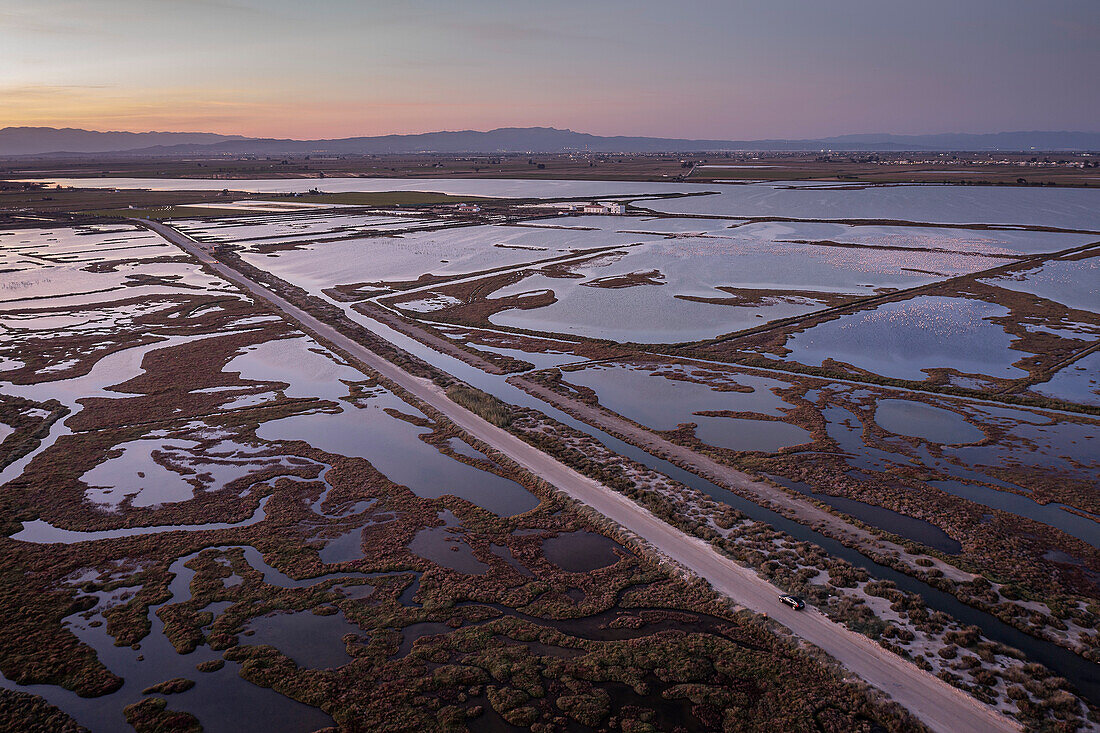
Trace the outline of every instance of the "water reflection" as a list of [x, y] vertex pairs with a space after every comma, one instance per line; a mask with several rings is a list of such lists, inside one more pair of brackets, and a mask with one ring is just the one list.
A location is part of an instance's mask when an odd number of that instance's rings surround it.
[[1013, 337], [991, 319], [1009, 316], [1009, 308], [977, 300], [938, 296], [919, 296], [910, 300], [887, 303], [870, 310], [842, 316], [791, 336], [785, 346], [791, 351], [786, 359], [819, 367], [826, 359], [843, 362], [874, 373], [895, 378], [922, 381], [928, 378], [927, 370], [938, 368], [953, 369], [963, 373], [1009, 378], [1026, 377], [1026, 372], [1012, 365], [1024, 355], [1011, 349]]

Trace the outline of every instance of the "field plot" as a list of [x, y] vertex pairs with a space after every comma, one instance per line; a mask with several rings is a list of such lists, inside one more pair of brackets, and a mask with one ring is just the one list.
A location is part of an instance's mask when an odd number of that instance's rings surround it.
[[989, 266], [997, 264], [996, 259], [1008, 260], [1025, 255], [1055, 252], [1096, 242], [1096, 234], [1076, 234], [1007, 228], [946, 228], [931, 226], [898, 226], [856, 225], [815, 222], [768, 222], [750, 224], [738, 228], [737, 233], [746, 235], [762, 233], [781, 241], [813, 243], [828, 245], [853, 245], [891, 249], [924, 250], [982, 255], [992, 259]]
[[828, 360], [848, 364], [860, 370], [895, 378], [920, 381], [929, 378], [928, 371], [936, 369], [949, 370], [964, 375], [987, 375], [997, 378], [1018, 378], [1027, 374], [1012, 364], [1020, 358], [1011, 351], [1012, 337], [992, 319], [1008, 317], [1008, 308], [989, 302], [939, 296], [921, 296], [911, 300], [885, 304], [873, 310], [841, 318], [797, 334], [785, 344], [790, 360], [818, 366]]
[[200, 203], [181, 206], [187, 208], [209, 208], [230, 211], [276, 213], [288, 213], [311, 210], [340, 208], [340, 204], [328, 204], [279, 201], [243, 200], [232, 202]]
[[[487, 321], [473, 321], [470, 325], [491, 325], [620, 341], [663, 343], [702, 340], [756, 326], [771, 320], [804, 314], [871, 295], [928, 284], [938, 279], [989, 268], [988, 259], [975, 255], [923, 251], [867, 250], [772, 241], [766, 236], [741, 237], [737, 229], [709, 237], [680, 236], [644, 243], [569, 265], [530, 271], [521, 279], [489, 280], [475, 290], [481, 314], [488, 312]], [[471, 289], [465, 283], [452, 290], [442, 286], [433, 291], [443, 297], [435, 315], [447, 320], [447, 306], [472, 305], [458, 291]], [[417, 309], [404, 298], [394, 301], [399, 307]]]
[[727, 234], [726, 230], [745, 223], [738, 220], [693, 218], [620, 216], [600, 215], [571, 215], [529, 221], [526, 225], [532, 227], [573, 229], [578, 231], [593, 230], [653, 234]]
[[1030, 387], [1031, 391], [1040, 395], [1068, 402], [1096, 406], [1100, 406], [1100, 353], [1094, 351], [1080, 359], [1058, 369], [1048, 381], [1035, 384]]
[[1084, 189], [1073, 189], [970, 187], [930, 185], [925, 186], [803, 185], [794, 182], [785, 185], [776, 183], [721, 186], [719, 195], [688, 197], [646, 202], [647, 207], [663, 213], [739, 217], [779, 217], [803, 220], [873, 220], [881, 222], [918, 222], [934, 224], [964, 224], [1056, 227], [1095, 233], [1099, 230], [1095, 213], [1100, 202], [1100, 191]]
[[[750, 615], [734, 613], [705, 587], [674, 578], [549, 492], [505, 457], [467, 439], [447, 420], [321, 346], [178, 250], [136, 249], [145, 233], [129, 229], [86, 235], [76, 230], [19, 231], [4, 303], [0, 412], [4, 527], [0, 603], [8, 631], [0, 641], [0, 684], [7, 704], [49, 715], [37, 695], [94, 730], [194, 728], [215, 731], [312, 730], [338, 723], [350, 729], [598, 725], [612, 718], [626, 726], [710, 730], [720, 727], [811, 727], [822, 718], [843, 729], [870, 723], [901, 732], [914, 724], [902, 710], [878, 702]], [[69, 261], [79, 243], [103, 235], [102, 248], [125, 244], [125, 257], [99, 249]], [[362, 276], [400, 277], [397, 264]], [[480, 252], [527, 253], [493, 247], [492, 238]]]
[[366, 214], [346, 214], [337, 210], [333, 212], [320, 212], [234, 217], [225, 217], [215, 220], [183, 220], [176, 222], [177, 228], [199, 241], [209, 243], [232, 242], [250, 243], [254, 246], [281, 244], [353, 237], [358, 234], [413, 229], [444, 224], [442, 220], [422, 217]]
[[996, 259], [1010, 260], [1024, 255], [1054, 252], [1094, 242], [1098, 237], [1094, 234], [1077, 234], [1015, 228], [949, 228], [933, 226], [899, 226], [800, 221], [751, 221], [733, 218], [710, 219], [699, 217], [681, 218], [671, 215], [642, 217], [630, 216], [573, 215], [529, 222], [529, 226], [573, 228], [577, 230], [598, 229], [603, 231], [638, 232], [681, 236], [699, 234], [708, 236], [756, 239], [767, 242], [832, 245], [854, 245], [887, 249], [930, 250], [963, 254], [981, 254]]
[[[811, 317], [802, 322], [768, 333], [730, 342], [800, 364], [919, 382], [949, 383], [969, 388], [1004, 389], [1016, 379], [1044, 383], [1068, 361], [1100, 342], [1100, 320], [1096, 308], [1098, 290], [1094, 248], [1063, 255], [1002, 266], [993, 277], [964, 278], [911, 295], [857, 309]], [[702, 351], [721, 351], [729, 345], [706, 346]]]
[[355, 290], [362, 287], [373, 290], [402, 287], [421, 281], [430, 282], [433, 278], [461, 275], [565, 256], [584, 249], [629, 244], [640, 239], [638, 235], [609, 234], [503, 226], [471, 226], [428, 232], [415, 232], [398, 236], [351, 239], [270, 252], [259, 246], [246, 247], [239, 252], [242, 259], [314, 294], [323, 296], [323, 290], [333, 289], [354, 295]]
[[[593, 390], [601, 405], [635, 421], [661, 431], [674, 430], [680, 424], [695, 423], [694, 434], [704, 443], [736, 451], [775, 451], [812, 440], [810, 432], [782, 421], [785, 404], [773, 390], [788, 385], [778, 380], [757, 376], [743, 376], [728, 390], [702, 389], [681, 370], [674, 367], [654, 372], [619, 364], [607, 363], [567, 372], [565, 378], [568, 384]], [[753, 417], [732, 417], [733, 413], [751, 415]], [[646, 400], [637, 400], [637, 394], [646, 394]]]
[[[778, 217], [804, 220], [853, 219], [907, 222], [1053, 227], [1099, 232], [1095, 213], [1100, 207], [1100, 192], [1094, 188], [1013, 187], [930, 185], [876, 185], [790, 181], [738, 185], [582, 180], [351, 178], [330, 177], [325, 179], [322, 190], [334, 193], [354, 191], [436, 191], [448, 194], [492, 197], [556, 199], [570, 197], [598, 199], [618, 196], [644, 198], [660, 195], [681, 197], [646, 201], [645, 206], [663, 213], [731, 217]], [[66, 186], [105, 188], [143, 188], [158, 191], [219, 191], [226, 188], [225, 180], [122, 178], [57, 178], [41, 182]], [[260, 193], [304, 193], [318, 186], [316, 179], [283, 179], [232, 180], [232, 190]]]
[[144, 230], [126, 225], [89, 225], [83, 227], [64, 229], [24, 229], [8, 231], [1, 234], [4, 247], [1, 254], [5, 270], [14, 266], [20, 269], [31, 268], [35, 265], [98, 261], [126, 257], [145, 258], [177, 253], [160, 238]]
[[79, 229], [17, 230], [11, 246], [4, 249], [4, 272], [0, 272], [0, 328], [4, 333], [0, 355], [9, 362], [4, 377], [19, 384], [29, 384], [47, 374], [49, 381], [87, 373], [98, 359], [125, 346], [149, 343], [148, 327], [154, 323], [161, 324], [165, 336], [183, 336], [192, 321], [241, 318], [241, 295], [222, 280], [209, 276], [195, 263], [157, 237], [128, 226], [103, 233]]
[[1068, 308], [1100, 313], [1100, 252], [1092, 250], [1046, 260], [1036, 268], [1022, 270], [985, 282], [1003, 288], [1029, 294], [1064, 305]]

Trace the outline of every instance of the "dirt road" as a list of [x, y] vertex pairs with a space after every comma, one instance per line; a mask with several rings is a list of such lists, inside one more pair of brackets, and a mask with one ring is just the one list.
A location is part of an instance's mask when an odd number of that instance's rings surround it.
[[802, 638], [825, 651], [858, 677], [881, 689], [934, 730], [957, 733], [1018, 730], [1016, 723], [867, 639], [834, 622], [812, 608], [799, 612], [778, 603], [779, 590], [750, 570], [721, 555], [703, 541], [687, 535], [658, 518], [628, 498], [571, 469], [513, 435], [452, 402], [435, 383], [411, 375], [260, 284], [215, 260], [204, 246], [166, 225], [146, 220], [138, 221], [200, 260], [222, 276], [271, 304], [306, 331], [356, 358], [440, 412], [464, 430], [514, 460], [524, 468], [644, 539], [660, 552], [710, 582], [716, 590], [746, 608], [765, 613]]

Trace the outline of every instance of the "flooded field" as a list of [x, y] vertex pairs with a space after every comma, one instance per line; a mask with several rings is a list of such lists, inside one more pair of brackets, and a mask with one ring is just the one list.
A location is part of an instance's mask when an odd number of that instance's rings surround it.
[[[657, 430], [672, 430], [683, 423], [695, 423], [694, 434], [704, 443], [737, 451], [773, 451], [811, 441], [809, 431], [781, 421], [699, 413], [755, 413], [763, 417], [782, 417], [786, 404], [771, 390], [785, 385], [781, 382], [761, 377], [747, 376], [737, 379], [735, 391], [724, 391], [731, 386], [723, 382], [721, 391], [703, 388], [681, 369], [650, 369], [617, 365], [598, 365], [584, 369], [566, 372], [564, 378], [568, 383], [593, 390], [602, 405], [624, 416]], [[637, 400], [639, 394], [647, 395], [645, 400]]]
[[638, 235], [589, 236], [589, 232], [557, 230], [540, 231], [524, 227], [475, 226], [395, 236], [342, 240], [265, 254], [247, 247], [240, 254], [245, 261], [314, 293], [341, 285], [366, 285], [382, 289], [391, 284], [410, 283], [429, 276], [452, 276], [516, 265], [567, 255], [579, 249], [625, 244], [638, 240]]
[[[224, 284], [205, 276], [193, 265], [182, 262], [178, 250], [146, 230], [120, 225], [114, 228], [98, 227], [17, 230], [0, 242], [0, 315], [29, 310], [39, 318], [52, 308], [76, 310], [76, 306], [204, 289], [224, 292]], [[41, 321], [41, 328], [53, 329], [67, 322], [79, 322], [73, 312], [54, 313], [61, 321]]]
[[834, 219], [865, 219], [936, 223], [1050, 226], [1098, 231], [1095, 213], [1100, 191], [1080, 189], [1057, 191], [1029, 188], [956, 187], [932, 185], [910, 186], [808, 186], [760, 183], [721, 187], [721, 195], [682, 198], [650, 203], [650, 208], [664, 213], [739, 216], [778, 216], [809, 220]]
[[1047, 260], [1036, 268], [996, 279], [989, 282], [999, 287], [1030, 294], [1065, 305], [1070, 308], [1100, 313], [1100, 255], [1094, 252]]
[[530, 226], [563, 227], [579, 229], [593, 228], [605, 231], [642, 232], [681, 236], [702, 235], [721, 238], [752, 239], [767, 242], [817, 244], [826, 246], [853, 245], [869, 248], [904, 250], [927, 250], [948, 253], [979, 255], [992, 259], [1010, 260], [1021, 256], [1055, 252], [1096, 242], [1096, 234], [1072, 234], [1011, 228], [950, 228], [931, 226], [897, 226], [799, 221], [754, 222], [741, 219], [678, 218], [674, 216], [653, 217], [573, 215], [534, 221]]
[[[659, 567], [630, 535], [565, 501], [524, 469], [399, 386], [325, 346], [285, 315], [151, 231], [129, 224], [13, 229], [0, 233], [0, 481], [3, 491], [7, 640], [0, 639], [0, 688], [36, 694], [94, 731], [191, 724], [215, 731], [314, 730], [328, 726], [500, 729], [529, 727], [716, 730], [734, 709], [742, 727], [906, 729], [884, 709], [746, 613]], [[233, 182], [234, 189], [273, 193], [413, 190], [525, 199], [510, 209], [464, 218], [448, 206], [289, 208], [241, 201], [233, 215], [170, 222], [230, 266], [263, 274], [310, 313], [334, 307], [368, 331], [507, 402], [498, 424], [523, 435], [540, 408], [573, 427], [547, 422], [525, 439], [634, 500], [652, 501], [645, 466], [711, 461], [707, 482], [729, 467], [762, 484], [777, 503], [726, 490], [725, 504], [686, 491], [673, 503], [646, 505], [669, 523], [695, 522], [699, 537], [841, 619], [964, 681], [973, 673], [942, 647], [976, 660], [975, 642], [933, 644], [934, 633], [965, 633], [881, 584], [888, 571], [971, 612], [1050, 632], [1044, 644], [1070, 656], [1088, 654], [1088, 604], [1100, 597], [1100, 472], [1097, 359], [1096, 190], [1027, 188], [325, 178]], [[585, 196], [633, 202], [627, 216], [558, 215]], [[609, 415], [643, 436], [632, 446], [597, 431], [570, 433]], [[561, 413], [507, 381], [517, 375], [563, 398]], [[142, 187], [223, 190], [226, 181], [159, 180]], [[987, 695], [1011, 707], [1010, 683], [996, 676]], [[983, 652], [1006, 670], [1018, 659], [991, 645]], [[829, 556], [869, 557], [870, 574]], [[605, 438], [622, 456], [585, 452]], [[127, 182], [104, 178], [86, 184], [117, 187]]]
[[621, 255], [605, 257], [571, 267], [567, 277], [537, 273], [493, 292], [489, 299], [502, 299], [528, 292], [553, 292], [555, 302], [539, 308], [510, 309], [493, 315], [489, 320], [495, 325], [624, 341], [665, 342], [700, 340], [758, 325], [771, 320], [807, 313], [863, 296], [912, 287], [988, 267], [984, 258], [962, 254], [881, 250], [862, 250], [808, 245], [741, 236], [738, 230], [720, 238], [681, 237], [631, 248]]
[[243, 242], [258, 245], [353, 237], [357, 234], [365, 234], [395, 230], [413, 229], [442, 224], [442, 220], [408, 216], [380, 215], [350, 215], [337, 210], [330, 212], [314, 212], [273, 215], [219, 218], [215, 220], [183, 220], [177, 223], [178, 228], [199, 241], [211, 243], [230, 242]]
[[740, 226], [744, 221], [720, 219], [594, 215], [575, 215], [556, 217], [534, 220], [527, 224], [532, 227], [573, 229], [579, 231], [593, 231], [670, 235], [690, 235], [695, 234], [728, 235], [734, 233], [729, 230]]
[[[938, 223], [970, 223], [1077, 228], [1098, 231], [1095, 213], [1100, 206], [1100, 191], [1084, 189], [969, 187], [930, 185], [872, 186], [802, 186], [789, 182], [740, 185], [547, 180], [327, 178], [322, 187], [325, 192], [430, 190], [449, 194], [497, 197], [605, 197], [610, 195], [639, 196], [654, 194], [719, 192], [719, 195], [682, 198], [648, 204], [660, 212], [744, 217], [777, 216], [805, 219], [884, 219]], [[101, 188], [148, 188], [154, 190], [224, 190], [226, 181], [193, 179], [53, 178], [48, 182], [66, 186], [80, 185]], [[314, 179], [234, 180], [233, 190], [261, 193], [306, 192], [318, 185]]]
[[[960, 506], [948, 502], [937, 507], [935, 495], [942, 491], [980, 506], [971, 546], [986, 553], [995, 536], [977, 537], [1000, 530], [991, 525], [982, 530], [981, 511], [994, 509], [1048, 526], [1095, 547], [1100, 533], [1095, 477], [1100, 468], [1096, 447], [1100, 437], [1100, 422], [1093, 418], [1064, 419], [1053, 413], [1005, 408], [959, 399], [934, 399], [892, 390], [860, 388], [755, 371], [672, 363], [601, 363], [563, 368], [554, 388], [668, 435], [678, 443], [730, 450], [731, 460], [765, 471], [789, 488], [808, 494], [865, 523], [953, 554], [959, 553]], [[1045, 552], [1051, 545], [1039, 541], [1035, 546]], [[1038, 476], [1059, 477], [1055, 484]]]
[[827, 360], [849, 364], [858, 369], [886, 376], [918, 381], [928, 379], [932, 369], [947, 369], [962, 375], [988, 375], [1001, 378], [1025, 377], [1026, 372], [1013, 365], [1024, 356], [1012, 348], [1013, 337], [993, 319], [1008, 316], [1009, 310], [1002, 306], [982, 301], [936, 296], [921, 296], [911, 300], [886, 304], [872, 310], [842, 317], [794, 335], [785, 345], [790, 360], [820, 366]]
[[1048, 381], [1034, 385], [1031, 390], [1038, 394], [1072, 402], [1096, 406], [1100, 406], [1100, 354], [1094, 351], [1075, 362], [1059, 369]]

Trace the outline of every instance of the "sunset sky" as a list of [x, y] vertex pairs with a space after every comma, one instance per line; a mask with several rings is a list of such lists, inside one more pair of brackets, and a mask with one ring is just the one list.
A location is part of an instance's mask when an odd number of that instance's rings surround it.
[[0, 126], [35, 125], [99, 129], [205, 131], [262, 136], [312, 138], [507, 126], [547, 125], [595, 133], [736, 139], [819, 136], [864, 132], [917, 133], [1100, 129], [1100, 0], [681, 0], [677, 2], [537, 0], [392, 0], [0, 0]]

